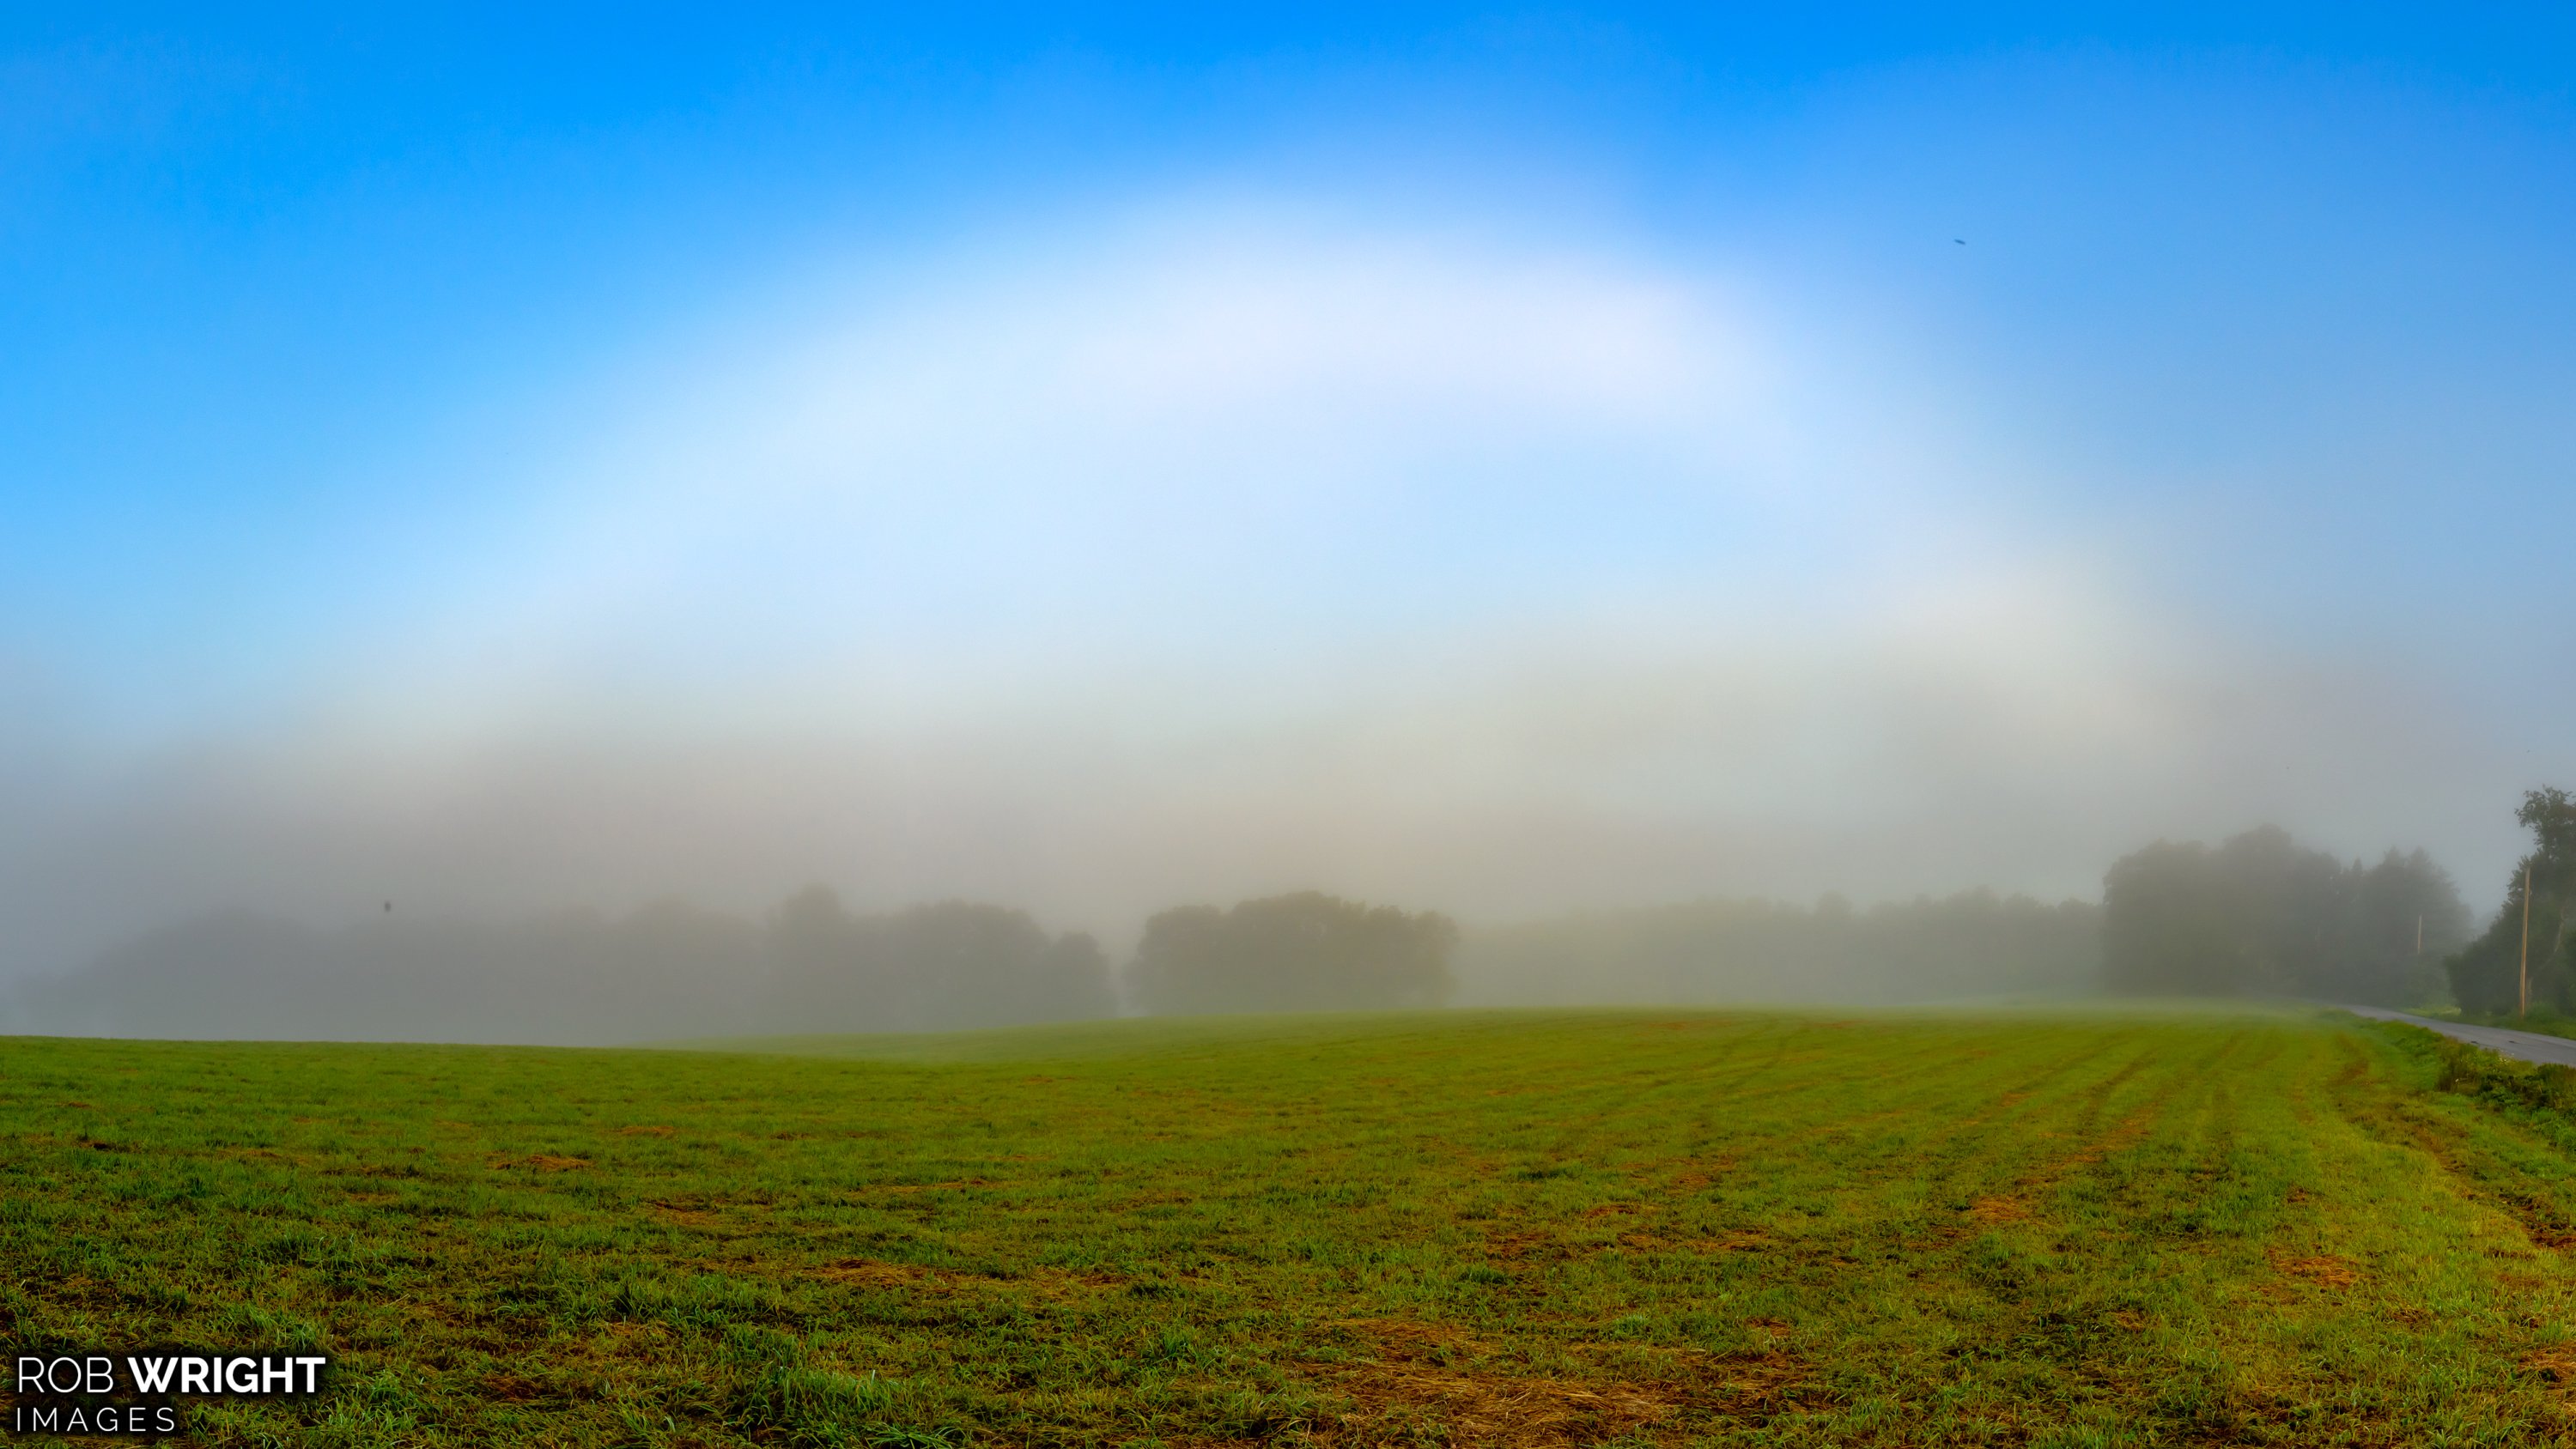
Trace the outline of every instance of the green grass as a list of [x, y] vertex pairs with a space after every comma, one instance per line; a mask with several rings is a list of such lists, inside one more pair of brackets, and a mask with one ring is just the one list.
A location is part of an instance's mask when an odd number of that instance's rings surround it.
[[14, 1040], [0, 1045], [0, 1325], [15, 1345], [317, 1345], [338, 1356], [336, 1391], [320, 1405], [201, 1407], [194, 1433], [207, 1444], [565, 1445], [1322, 1444], [2522, 1444], [2571, 1441], [2576, 1342], [2567, 1080], [2462, 1055], [2418, 1031], [2335, 1018], [2202, 1012], [2100, 1015], [1505, 1014], [1093, 1026], [925, 1041], [812, 1043], [851, 1055]]

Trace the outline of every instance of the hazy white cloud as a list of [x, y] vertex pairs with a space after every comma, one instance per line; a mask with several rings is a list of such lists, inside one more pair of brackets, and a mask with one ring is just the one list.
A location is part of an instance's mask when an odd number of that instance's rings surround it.
[[459, 587], [427, 599], [421, 624], [371, 683], [383, 714], [407, 720], [577, 707], [594, 698], [663, 716], [900, 712], [932, 697], [971, 703], [1046, 675], [1114, 712], [1122, 705], [1081, 682], [1144, 664], [1196, 675], [1191, 694], [1215, 705], [1289, 671], [1401, 655], [1434, 637], [1606, 623], [1795, 637], [1818, 624], [1888, 613], [1928, 590], [1998, 587], [2029, 561], [1985, 509], [1981, 476], [1997, 469], [1931, 395], [1885, 385], [1886, 360], [1830, 354], [1800, 336], [1796, 318], [1741, 280], [1662, 267], [1599, 248], [1512, 249], [1472, 234], [1378, 232], [1238, 207], [1149, 218], [870, 286], [815, 284], [804, 307], [775, 303], [531, 450], [529, 489], [543, 500]]
[[449, 601], [430, 655], [448, 662], [433, 688], [515, 692], [595, 668], [635, 670], [691, 688], [703, 672], [812, 676], [850, 662], [1018, 658], [1075, 646], [1111, 654], [1323, 635], [1329, 645], [1387, 635], [1418, 619], [1563, 604], [1562, 593], [1615, 587], [1640, 564], [1689, 580], [1715, 559], [1759, 560], [1764, 490], [1785, 483], [1760, 460], [1770, 419], [1752, 339], [1707, 284], [1580, 254], [1514, 254], [1465, 240], [1358, 234], [1235, 212], [1131, 223], [1053, 252], [992, 258], [983, 272], [936, 271], [901, 289], [816, 286], [808, 310], [779, 309], [548, 450], [536, 486], [550, 499], [493, 585]]

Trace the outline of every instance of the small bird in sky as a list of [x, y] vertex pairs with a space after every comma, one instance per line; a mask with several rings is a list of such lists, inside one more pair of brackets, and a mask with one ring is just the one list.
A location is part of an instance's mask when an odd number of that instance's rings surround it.
[[389, 901], [384, 901], [383, 906], [384, 912], [389, 913], [392, 909], [392, 903]]
[[1954, 238], [1954, 244], [1965, 246], [1966, 244], [1963, 239]]

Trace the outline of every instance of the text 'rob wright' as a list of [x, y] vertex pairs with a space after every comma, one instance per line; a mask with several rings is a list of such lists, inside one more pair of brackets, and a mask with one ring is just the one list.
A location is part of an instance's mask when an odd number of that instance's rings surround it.
[[190, 1398], [303, 1397], [322, 1393], [328, 1357], [316, 1354], [293, 1355], [172, 1351], [118, 1354], [23, 1353], [16, 1355], [8, 1427], [13, 1434], [162, 1435], [179, 1431], [179, 1402]]

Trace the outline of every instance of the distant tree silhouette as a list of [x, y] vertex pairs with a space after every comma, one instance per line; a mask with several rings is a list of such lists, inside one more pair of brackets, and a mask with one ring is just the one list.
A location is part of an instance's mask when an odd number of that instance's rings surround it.
[[2112, 989], [2134, 993], [2292, 995], [2400, 1006], [2420, 1004], [2439, 990], [2438, 961], [2465, 933], [2466, 916], [2453, 883], [2423, 852], [2388, 852], [2375, 867], [2346, 862], [2297, 844], [2284, 830], [2266, 825], [2231, 838], [2217, 847], [2159, 841], [2115, 862], [2104, 879], [2103, 962]]
[[800, 890], [759, 922], [664, 901], [620, 917], [572, 910], [505, 924], [378, 913], [336, 931], [240, 912], [187, 920], [107, 952], [77, 972], [24, 984], [8, 1001], [14, 1029], [168, 1036], [612, 1043], [771, 1031], [836, 1032], [967, 1028], [1110, 1015], [1116, 1010], [1108, 963], [1093, 939], [1077, 933], [1051, 937], [1020, 910], [952, 901], [879, 915], [855, 916], [826, 888]]
[[2545, 787], [2527, 792], [2515, 816], [2533, 835], [2533, 847], [2517, 862], [2508, 881], [2505, 901], [2486, 930], [2445, 962], [2454, 997], [2464, 1009], [2486, 1013], [2511, 1012], [2520, 1006], [2525, 930], [2526, 880], [2528, 884], [2529, 968], [2532, 1006], [2562, 1013], [2576, 1012], [2576, 962], [2570, 961], [2570, 902], [2576, 900], [2576, 799], [2560, 788]]
[[1379, 1009], [1440, 1005], [1454, 989], [1448, 960], [1460, 936], [1454, 922], [1441, 914], [1363, 905], [1312, 891], [1242, 902], [1229, 909], [1195, 905], [1166, 911], [1149, 920], [1126, 979], [1134, 1002], [1149, 1013], [1189, 1013]]
[[886, 915], [855, 916], [828, 889], [815, 885], [795, 894], [772, 915], [770, 934], [782, 1028], [800, 1031], [884, 1031], [983, 1027], [1108, 1015], [1115, 1009], [1106, 960], [1091, 936], [1077, 933], [1051, 938], [1022, 910], [958, 901], [915, 906]]

